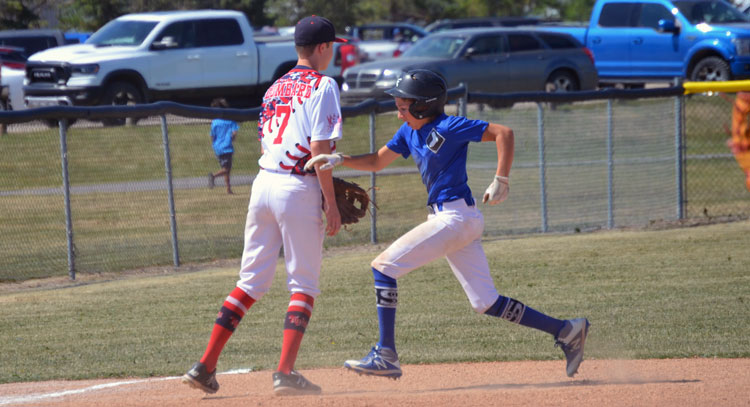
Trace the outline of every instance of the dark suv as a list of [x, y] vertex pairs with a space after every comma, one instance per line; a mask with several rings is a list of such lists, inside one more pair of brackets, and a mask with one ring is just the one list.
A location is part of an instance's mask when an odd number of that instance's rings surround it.
[[547, 32], [529, 27], [525, 28], [508, 27], [504, 28], [482, 28], [450, 30], [426, 36], [399, 57], [355, 65], [347, 70], [342, 88], [341, 99], [345, 104], [356, 103], [368, 98], [390, 99], [384, 91], [394, 86], [401, 73], [417, 68], [433, 70], [444, 77], [450, 89], [464, 83], [471, 92], [501, 93], [542, 91], [561, 92], [596, 89], [598, 78], [592, 54], [577, 40], [568, 34]]
[[23, 48], [26, 55], [30, 56], [35, 53], [46, 49], [66, 44], [63, 32], [59, 30], [47, 29], [31, 29], [27, 30], [12, 30], [0, 31], [0, 46], [9, 46]]

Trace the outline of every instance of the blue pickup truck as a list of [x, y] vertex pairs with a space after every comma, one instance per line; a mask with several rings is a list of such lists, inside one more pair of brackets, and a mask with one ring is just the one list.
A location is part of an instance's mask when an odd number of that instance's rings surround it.
[[712, 81], [750, 78], [750, 18], [725, 1], [719, 0], [597, 0], [593, 8], [588, 26], [548, 26], [544, 29], [567, 32], [578, 39], [593, 52], [597, 71], [602, 84], [621, 84], [641, 86], [646, 82], [671, 80], [676, 77], [694, 81]]

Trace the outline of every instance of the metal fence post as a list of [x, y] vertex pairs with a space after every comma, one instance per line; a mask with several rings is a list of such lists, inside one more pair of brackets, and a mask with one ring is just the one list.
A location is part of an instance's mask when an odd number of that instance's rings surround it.
[[608, 229], [612, 229], [614, 226], [614, 184], [613, 173], [614, 169], [613, 150], [613, 104], [612, 99], [607, 99], [607, 140], [606, 144], [607, 154], [607, 178], [608, 182], [607, 186], [608, 192], [608, 214], [607, 225]]
[[173, 261], [175, 267], [179, 267], [180, 263], [179, 258], [179, 254], [176, 219], [175, 211], [171, 164], [169, 141], [166, 118], [162, 113], [161, 118], [161, 127], [163, 139], [163, 143], [168, 197], [170, 217], [170, 223], [172, 239]]
[[71, 209], [70, 196], [70, 187], [67, 156], [67, 119], [58, 120], [61, 150], [61, 158], [63, 185], [64, 202], [66, 223], [66, 230], [68, 266], [69, 276], [71, 280], [75, 280], [75, 255]]
[[467, 84], [463, 83], [459, 85], [464, 87], [464, 91], [462, 97], [458, 100], [460, 100], [460, 111], [459, 115], [464, 117], [467, 115], [468, 103], [468, 88]]
[[[375, 152], [376, 145], [375, 134], [375, 112], [374, 110], [370, 112], [369, 121], [370, 151], [370, 153]], [[371, 215], [371, 244], [377, 244], [377, 209], [374, 204], [370, 207]], [[372, 203], [376, 204], [376, 172], [370, 172], [370, 198]]]
[[[683, 96], [679, 95], [675, 97], [675, 177], [677, 195], [676, 198], [677, 219], [685, 219], [685, 193], [684, 188], [685, 184], [684, 175], [684, 160], [685, 156], [684, 152], [683, 121], [684, 115]], [[675, 86], [679, 86], [681, 82], [680, 78], [675, 78]]]
[[546, 168], [544, 132], [544, 115], [542, 103], [537, 102], [538, 120], [537, 119], [538, 129], [539, 166], [540, 184], [541, 228], [543, 233], [548, 232], [547, 206], [546, 185]]

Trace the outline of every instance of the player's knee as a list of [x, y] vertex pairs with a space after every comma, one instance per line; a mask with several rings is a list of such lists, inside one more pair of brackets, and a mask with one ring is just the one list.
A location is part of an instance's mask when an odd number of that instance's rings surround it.
[[382, 258], [383, 254], [379, 254], [371, 263], [371, 268], [374, 270], [382, 270], [383, 268], [383, 260]]

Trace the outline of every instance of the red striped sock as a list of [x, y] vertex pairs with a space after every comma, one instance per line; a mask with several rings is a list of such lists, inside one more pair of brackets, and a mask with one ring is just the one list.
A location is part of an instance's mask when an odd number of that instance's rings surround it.
[[252, 306], [255, 300], [238, 287], [234, 287], [236, 288], [228, 295], [219, 312], [212, 331], [210, 339], [205, 352], [200, 362], [204, 364], [208, 372], [212, 372], [215, 368], [220, 354], [228, 340], [231, 336], [248, 309]]
[[279, 365], [277, 370], [286, 374], [290, 373], [294, 366], [304, 333], [309, 321], [313, 307], [314, 302], [314, 298], [305, 294], [299, 293], [294, 293], [291, 297], [284, 323], [284, 328], [282, 350]]

